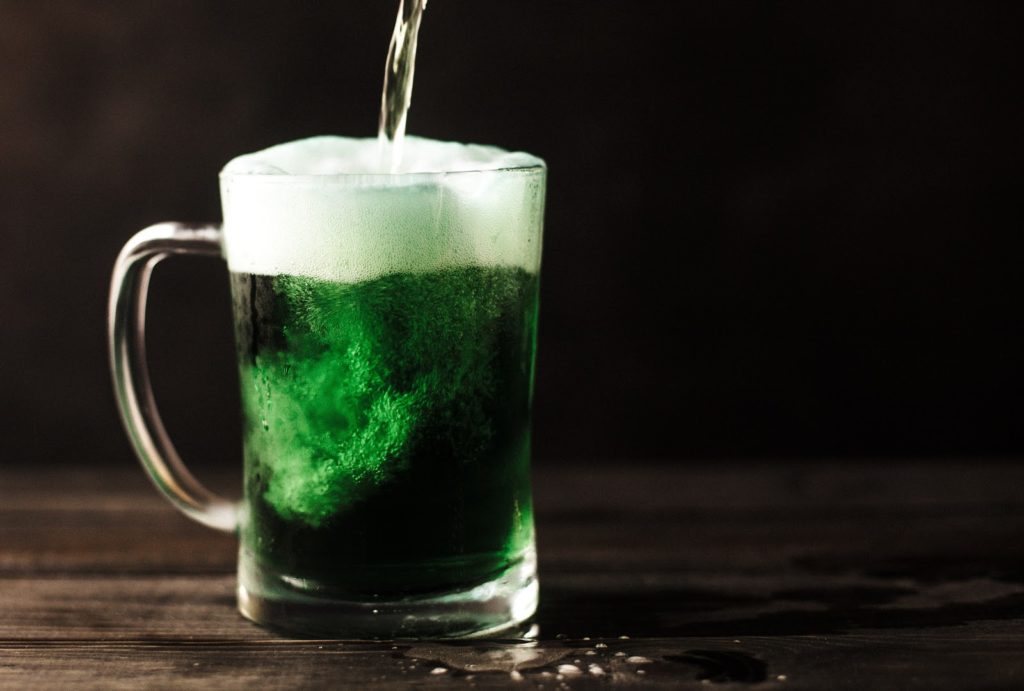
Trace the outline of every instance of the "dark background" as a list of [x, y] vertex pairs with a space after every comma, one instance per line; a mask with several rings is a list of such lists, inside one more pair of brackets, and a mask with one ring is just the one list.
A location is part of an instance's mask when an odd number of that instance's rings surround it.
[[[539, 154], [550, 163], [535, 431], [537, 460], [787, 456], [1012, 455], [1024, 452], [1022, 287], [1021, 160], [1022, 4], [969, 2], [591, 2], [431, 0], [423, 22], [410, 131], [425, 136], [496, 144]], [[156, 221], [220, 219], [215, 174], [234, 155], [317, 133], [373, 135], [395, 1], [0, 2], [0, 305], [1, 463], [128, 461], [131, 455], [115, 415], [106, 362], [104, 324], [109, 272], [119, 247], [133, 232]], [[226, 273], [216, 260], [167, 261], [156, 273], [150, 305], [151, 363], [161, 409], [182, 453], [194, 465], [239, 462], [239, 431]]]

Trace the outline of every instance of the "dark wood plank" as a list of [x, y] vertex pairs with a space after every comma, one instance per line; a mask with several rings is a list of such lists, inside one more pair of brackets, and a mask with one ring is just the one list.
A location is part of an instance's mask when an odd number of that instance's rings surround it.
[[602, 688], [606, 686], [652, 688], [706, 688], [710, 682], [732, 688], [753, 684], [761, 688], [798, 689], [904, 689], [912, 686], [929, 689], [1019, 688], [1024, 678], [1019, 631], [1006, 632], [986, 627], [967, 627], [950, 635], [893, 637], [882, 633], [866, 633], [847, 638], [810, 637], [685, 638], [594, 641], [547, 641], [534, 648], [516, 648], [508, 644], [372, 644], [325, 641], [252, 640], [246, 641], [87, 640], [28, 644], [8, 641], [0, 649], [0, 688], [45, 687], [79, 685], [114, 688], [148, 685], [163, 688], [272, 688], [347, 687], [388, 688], [413, 682], [425, 686], [509, 688], [517, 681], [529, 688]]

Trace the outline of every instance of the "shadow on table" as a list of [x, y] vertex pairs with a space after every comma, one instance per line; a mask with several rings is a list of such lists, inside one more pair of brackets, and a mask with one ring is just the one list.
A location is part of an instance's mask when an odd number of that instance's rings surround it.
[[902, 629], [958, 626], [973, 621], [994, 621], [1024, 618], [1024, 561], [1018, 559], [976, 560], [953, 558], [892, 559], [870, 564], [855, 564], [817, 559], [797, 563], [803, 573], [815, 575], [816, 587], [768, 590], [768, 595], [756, 595], [715, 588], [651, 588], [642, 586], [583, 590], [559, 585], [557, 577], [544, 583], [538, 619], [543, 636], [590, 637], [723, 637], [834, 634], [862, 629]]

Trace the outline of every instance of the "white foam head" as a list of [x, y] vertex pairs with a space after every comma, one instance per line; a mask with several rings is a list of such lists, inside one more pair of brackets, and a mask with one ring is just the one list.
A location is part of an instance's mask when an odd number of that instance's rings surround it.
[[343, 282], [356, 282], [396, 272], [419, 272], [469, 265], [520, 267], [533, 273], [539, 269], [546, 169], [542, 159], [520, 152], [510, 152], [494, 147], [445, 142], [407, 136], [400, 171], [394, 174], [382, 172], [378, 140], [323, 136], [287, 143], [233, 159], [220, 173], [226, 258], [232, 271], [270, 275], [293, 274]]

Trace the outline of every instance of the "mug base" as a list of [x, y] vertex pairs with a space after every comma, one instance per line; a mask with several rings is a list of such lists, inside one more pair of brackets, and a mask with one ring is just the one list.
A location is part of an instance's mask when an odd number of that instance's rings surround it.
[[243, 616], [261, 626], [294, 635], [364, 640], [517, 636], [526, 630], [526, 624], [536, 611], [539, 591], [535, 550], [531, 548], [525, 555], [498, 578], [468, 589], [428, 596], [403, 598], [398, 600], [365, 602], [336, 599], [298, 590], [280, 575], [267, 573], [243, 555], [239, 562], [238, 587], [238, 607]]

